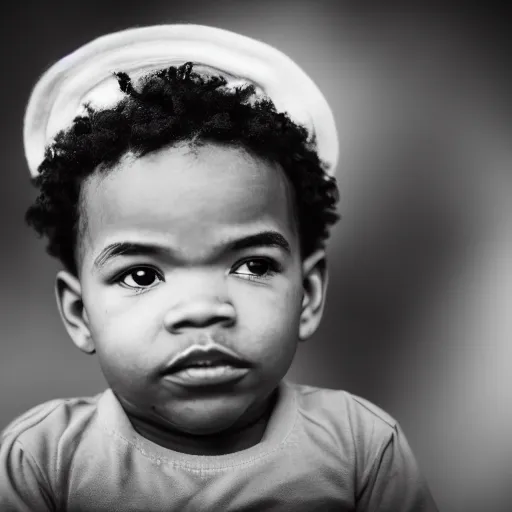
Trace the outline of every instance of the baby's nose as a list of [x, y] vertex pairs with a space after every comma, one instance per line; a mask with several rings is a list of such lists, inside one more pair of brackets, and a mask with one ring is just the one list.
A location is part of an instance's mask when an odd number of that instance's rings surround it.
[[194, 328], [205, 328], [220, 324], [227, 327], [234, 324], [236, 319], [236, 313], [233, 305], [227, 302], [222, 302], [217, 299], [211, 298], [199, 298], [199, 299], [176, 305], [168, 312], [164, 320], [166, 329], [172, 333], [180, 333], [187, 329]]

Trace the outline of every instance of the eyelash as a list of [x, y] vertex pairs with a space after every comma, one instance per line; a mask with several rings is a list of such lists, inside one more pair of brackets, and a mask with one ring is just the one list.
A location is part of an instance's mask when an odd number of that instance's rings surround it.
[[147, 291], [155, 287], [157, 285], [145, 286], [132, 286], [122, 282], [129, 276], [140, 270], [148, 271], [154, 273], [157, 278], [161, 281], [165, 281], [165, 280], [161, 273], [156, 270], [155, 268], [146, 266], [136, 266], [124, 272], [114, 279], [114, 282], [125, 288], [132, 290], [136, 293], [142, 293]]
[[[264, 281], [269, 279], [273, 276], [281, 271], [280, 265], [275, 261], [269, 258], [259, 257], [254, 257], [242, 261], [235, 266], [235, 270], [237, 270], [244, 265], [253, 262], [265, 262], [268, 266], [268, 270], [261, 276], [257, 276], [253, 274], [247, 273], [238, 274], [235, 272], [236, 275], [244, 275], [243, 279], [258, 282]], [[165, 281], [165, 280], [161, 273], [152, 267], [144, 266], [136, 266], [124, 272], [114, 279], [114, 282], [124, 287], [133, 290], [136, 294], [145, 292], [155, 287], [157, 285], [145, 286], [131, 286], [123, 282], [127, 277], [141, 270], [153, 272], [160, 281]]]
[[259, 257], [254, 257], [245, 260], [241, 262], [236, 266], [236, 271], [242, 266], [248, 263], [253, 262], [263, 262], [268, 264], [268, 271], [262, 276], [256, 276], [252, 274], [237, 274], [239, 275], [243, 275], [245, 279], [258, 282], [259, 281], [267, 280], [269, 279], [280, 271], [281, 271], [280, 265], [275, 261], [269, 258]]

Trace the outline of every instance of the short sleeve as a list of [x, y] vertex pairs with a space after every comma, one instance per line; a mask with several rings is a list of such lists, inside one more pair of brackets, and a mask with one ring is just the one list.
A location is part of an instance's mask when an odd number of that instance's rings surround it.
[[51, 495], [49, 487], [40, 468], [30, 454], [25, 451], [19, 440], [14, 436], [6, 436], [0, 440], [0, 511], [5, 512], [48, 512], [56, 510]]
[[416, 460], [401, 428], [396, 423], [391, 435], [378, 451], [368, 472], [357, 502], [357, 512], [439, 512], [426, 483], [420, 472]]

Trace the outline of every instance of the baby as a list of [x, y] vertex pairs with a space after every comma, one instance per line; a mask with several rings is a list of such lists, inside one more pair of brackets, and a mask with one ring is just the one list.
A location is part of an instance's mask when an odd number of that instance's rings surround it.
[[334, 175], [338, 154], [337, 132], [329, 105], [313, 81], [291, 59], [264, 43], [224, 30], [196, 25], [164, 25], [126, 30], [94, 40], [50, 67], [34, 88], [26, 112], [24, 130], [26, 157], [39, 195], [27, 213], [27, 222], [48, 239], [48, 252], [64, 264], [55, 281], [59, 313], [74, 344], [86, 354], [96, 354], [109, 389], [94, 397], [57, 399], [35, 407], [11, 423], [2, 433], [0, 448], [0, 508], [1, 512], [86, 511], [217, 511], [428, 512], [437, 510], [398, 422], [371, 403], [347, 392], [294, 384], [284, 379], [299, 343], [311, 337], [321, 321], [328, 278], [324, 243], [336, 219], [337, 189]]

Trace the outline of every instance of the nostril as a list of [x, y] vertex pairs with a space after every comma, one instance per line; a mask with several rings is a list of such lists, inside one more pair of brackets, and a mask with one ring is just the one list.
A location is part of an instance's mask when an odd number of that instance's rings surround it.
[[190, 303], [172, 308], [166, 316], [165, 320], [166, 328], [171, 332], [181, 331], [185, 329], [196, 328], [205, 328], [220, 325], [224, 327], [228, 327], [234, 324], [236, 320], [236, 316], [235, 311], [232, 305], [226, 303], [213, 305], [204, 303], [198, 303], [192, 304]]
[[194, 328], [201, 327], [201, 328], [214, 326], [219, 324], [225, 327], [228, 327], [234, 323], [234, 318], [231, 318], [223, 316], [216, 316], [212, 317], [211, 317], [201, 319], [197, 318], [184, 318], [181, 320], [175, 322], [172, 326], [172, 331], [177, 331], [189, 328]]

